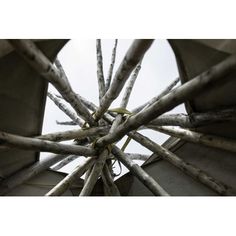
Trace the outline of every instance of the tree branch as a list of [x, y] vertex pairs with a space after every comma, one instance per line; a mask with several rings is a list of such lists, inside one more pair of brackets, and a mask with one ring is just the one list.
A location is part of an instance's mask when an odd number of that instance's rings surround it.
[[95, 127], [84, 129], [76, 129], [58, 132], [46, 134], [39, 136], [35, 137], [42, 140], [55, 141], [59, 142], [73, 139], [81, 139], [89, 137], [94, 136], [104, 135], [108, 133], [110, 127], [108, 126], [105, 126], [101, 127]]
[[62, 180], [52, 189], [44, 196], [59, 196], [63, 194], [71, 185], [76, 179], [83, 175], [86, 170], [91, 167], [95, 160], [95, 157], [88, 157], [87, 159], [82, 162], [84, 163], [79, 164], [75, 169]]
[[163, 158], [169, 162], [174, 165], [185, 173], [191, 176], [198, 181], [199, 181], [205, 185], [212, 189], [216, 192], [221, 195], [234, 195], [236, 194], [234, 190], [223, 183], [222, 183], [198, 168], [182, 160], [176, 155], [163, 147], [157, 144], [148, 138], [136, 132], [130, 132], [129, 135], [136, 141], [153, 152], [159, 155]]
[[101, 147], [114, 142], [120, 139], [127, 133], [132, 130], [134, 130], [143, 125], [147, 124], [155, 118], [170, 110], [181, 103], [193, 98], [198, 94], [206, 90], [213, 85], [225, 83], [231, 79], [233, 79], [226, 76], [229, 73], [235, 68], [236, 64], [236, 55], [232, 55], [226, 59], [205, 72], [175, 89], [171, 92], [164, 96], [144, 110], [130, 117], [116, 129], [116, 132], [109, 134], [99, 139], [96, 143], [97, 147]]
[[106, 158], [108, 154], [108, 150], [106, 149], [104, 149], [99, 156], [97, 160], [92, 168], [90, 175], [88, 177], [87, 181], [86, 181], [84, 186], [80, 194], [80, 196], [89, 196], [91, 193], [101, 173], [106, 160]]
[[163, 196], [169, 196], [169, 195], [154, 179], [150, 176], [137, 164], [132, 161], [126, 157], [124, 153], [118, 148], [115, 146], [113, 146], [112, 150], [112, 154], [126, 166], [130, 171], [130, 172], [138, 178], [154, 195]]
[[99, 95], [99, 100], [100, 102], [105, 93], [105, 85], [103, 71], [103, 60], [102, 56], [101, 41], [102, 40], [98, 39], [96, 41], [96, 46], [97, 62], [97, 77], [98, 81]]
[[35, 138], [24, 137], [22, 136], [11, 134], [4, 132], [0, 132], [0, 145], [26, 150], [33, 150], [43, 152], [51, 152], [61, 154], [74, 154], [84, 156], [92, 156], [96, 155], [96, 151], [94, 149], [77, 145], [74, 145], [62, 144], [54, 142], [42, 140]]
[[54, 103], [59, 109], [63, 111], [66, 115], [72, 119], [72, 121], [79, 125], [81, 127], [83, 126], [85, 122], [82, 120], [72, 111], [55, 96], [52, 93], [48, 92], [47, 95]]
[[66, 165], [78, 158], [80, 156], [74, 155], [70, 155], [68, 156], [57, 164], [56, 166], [51, 167], [52, 170], [57, 171], [64, 167]]
[[108, 74], [107, 79], [105, 85], [105, 91], [107, 91], [109, 89], [112, 77], [114, 65], [115, 64], [116, 52], [118, 40], [116, 38], [115, 41], [114, 46], [112, 52], [111, 63], [110, 65]]
[[115, 98], [116, 99], [121, 91], [126, 81], [133, 70], [142, 58], [151, 45], [153, 41], [154, 40], [135, 40], [129, 49], [119, 67], [115, 75], [112, 83], [110, 87], [102, 99], [99, 107], [95, 114], [96, 120], [99, 120], [106, 111]]
[[96, 125], [96, 123], [86, 107], [82, 104], [80, 100], [72, 89], [68, 81], [68, 79], [59, 72], [57, 68], [53, 66], [53, 65], [49, 60], [35, 44], [31, 40], [15, 39], [9, 40], [9, 42], [24, 59], [41, 75], [51, 83], [52, 83], [54, 87], [58, 90], [65, 100], [74, 108], [78, 115], [79, 115], [91, 125]]
[[220, 149], [232, 152], [236, 152], [236, 140], [228, 138], [221, 137], [213, 135], [209, 135], [185, 129], [174, 127], [159, 127], [155, 126], [155, 127], [150, 126], [150, 128], [154, 128], [153, 129], [166, 134], [172, 136], [191, 142], [201, 144], [206, 146]]

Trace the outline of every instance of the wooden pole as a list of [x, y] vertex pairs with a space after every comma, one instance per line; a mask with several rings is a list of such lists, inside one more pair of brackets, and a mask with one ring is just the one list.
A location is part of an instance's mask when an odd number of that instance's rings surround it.
[[98, 39], [96, 41], [96, 46], [97, 62], [97, 76], [98, 80], [99, 96], [99, 100], [100, 102], [105, 93], [105, 84], [103, 72], [103, 61], [102, 54], [101, 41], [102, 40]]
[[73, 121], [60, 121], [56, 120], [56, 124], [61, 125], [73, 126], [78, 125]]
[[163, 158], [169, 162], [174, 165], [185, 173], [191, 176], [198, 181], [199, 181], [221, 195], [235, 195], [236, 193], [232, 188], [223, 183], [222, 183], [198, 168], [186, 162], [181, 159], [176, 155], [163, 147], [154, 142], [148, 138], [136, 132], [130, 132], [129, 135], [136, 141], [153, 152], [159, 155]]
[[126, 157], [124, 153], [118, 148], [115, 146], [113, 146], [112, 150], [112, 154], [126, 166], [130, 171], [130, 172], [138, 178], [154, 195], [161, 196], [169, 196], [169, 195], [154, 179], [150, 176], [137, 164], [132, 161]]
[[119, 67], [115, 75], [111, 85], [110, 87], [102, 99], [99, 107], [95, 114], [96, 120], [99, 120], [103, 115], [106, 111], [112, 102], [117, 98], [121, 91], [126, 81], [133, 70], [142, 58], [153, 42], [153, 40], [135, 40], [129, 49]]
[[39, 136], [35, 137], [42, 140], [54, 141], [58, 142], [63, 141], [74, 139], [81, 139], [89, 137], [96, 137], [100, 135], [104, 135], [108, 133], [110, 126], [103, 126], [99, 127], [95, 127], [84, 129], [76, 129], [58, 132], [46, 134]]
[[79, 157], [80, 156], [74, 155], [70, 155], [68, 156], [64, 159], [61, 161], [56, 165], [50, 168], [53, 169], [51, 170], [57, 171], [64, 167], [65, 166]]
[[115, 65], [116, 53], [118, 41], [116, 38], [115, 41], [114, 46], [112, 51], [111, 62], [108, 73], [107, 79], [105, 85], [105, 91], [107, 91], [109, 89], [112, 77], [114, 65]]
[[91, 172], [80, 194], [80, 196], [89, 196], [91, 193], [101, 173], [106, 160], [108, 154], [108, 150], [106, 149], [104, 149], [100, 154], [97, 160], [92, 168]]
[[191, 128], [203, 126], [215, 123], [230, 121], [236, 121], [236, 109], [234, 108], [228, 108], [230, 109], [225, 109], [213, 111], [202, 113], [192, 113], [191, 115], [181, 114], [166, 114], [162, 115], [155, 119], [150, 122], [149, 125], [156, 126], [180, 126], [184, 128]]
[[212, 68], [198, 76], [175, 89], [171, 92], [164, 96], [144, 110], [130, 117], [116, 129], [116, 132], [109, 134], [99, 139], [96, 143], [97, 147], [105, 146], [110, 143], [113, 143], [120, 139], [131, 130], [135, 130], [139, 127], [148, 123], [157, 117], [170, 110], [176, 106], [194, 97], [200, 93], [208, 89], [213, 85], [226, 83], [228, 81], [232, 79], [226, 76], [229, 73], [235, 68], [236, 64], [236, 55], [232, 55], [223, 61], [212, 67]]
[[91, 167], [95, 160], [95, 157], [88, 157], [87, 159], [82, 162], [84, 163], [79, 164], [75, 169], [62, 180], [52, 189], [44, 196], [59, 196], [63, 194], [71, 185], [76, 179], [83, 175], [86, 170], [90, 167]]
[[144, 161], [149, 160], [147, 159], [151, 156], [149, 155], [142, 154], [136, 153], [126, 153], [124, 154], [128, 157], [126, 158], [133, 160]]
[[73, 154], [83, 156], [93, 156], [97, 154], [96, 150], [92, 149], [92, 148], [76, 145], [62, 144], [55, 142], [42, 140], [35, 138], [24, 137], [22, 136], [11, 134], [4, 132], [0, 132], [0, 145], [26, 150], [33, 150], [43, 152], [51, 152], [59, 154]]
[[85, 122], [81, 119], [72, 111], [64, 104], [62, 103], [60, 99], [53, 95], [52, 93], [48, 92], [47, 95], [54, 103], [58, 108], [64, 112], [67, 116], [71, 118], [73, 122], [74, 122], [81, 127], [83, 126]]
[[51, 83], [52, 83], [54, 87], [58, 90], [65, 100], [74, 108], [78, 115], [79, 115], [91, 125], [96, 125], [96, 123], [91, 115], [85, 106], [81, 102], [77, 95], [72, 89], [69, 83], [67, 78], [63, 76], [61, 72], [57, 69], [34, 43], [34, 42], [30, 40], [16, 39], [9, 40], [9, 42], [24, 59], [41, 75]]
[[[156, 126], [152, 128], [154, 129], [165, 134], [172, 136], [191, 142], [204, 145], [210, 147], [216, 148], [232, 152], [236, 152], [236, 140], [234, 139], [226, 138], [213, 135], [209, 135], [181, 128], [175, 127], [156, 127]], [[150, 128], [152, 127], [151, 125]]]

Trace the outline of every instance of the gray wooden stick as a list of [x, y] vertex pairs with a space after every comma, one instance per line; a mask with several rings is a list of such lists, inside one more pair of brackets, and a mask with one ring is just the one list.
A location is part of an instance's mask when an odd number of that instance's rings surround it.
[[89, 196], [91, 193], [102, 171], [103, 167], [105, 163], [106, 158], [108, 154], [108, 150], [106, 149], [103, 151], [102, 151], [97, 160], [92, 168], [92, 170], [80, 194], [80, 196]]
[[232, 79], [225, 75], [229, 73], [235, 68], [236, 64], [236, 55], [232, 55], [223, 61], [212, 67], [212, 68], [198, 76], [175, 89], [171, 92], [161, 98], [153, 104], [148, 107], [144, 110], [130, 117], [123, 123], [117, 128], [115, 133], [111, 133], [99, 139], [96, 143], [97, 147], [105, 146], [110, 143], [112, 143], [120, 139], [131, 130], [134, 130], [143, 125], [147, 124], [155, 118], [170, 110], [176, 106], [194, 97], [200, 93], [206, 90], [213, 85], [217, 84], [222, 84]]
[[83, 126], [85, 122], [81, 119], [71, 110], [64, 104], [61, 101], [61, 100], [51, 93], [49, 92], [48, 91], [47, 95], [54, 103], [57, 107], [61, 110], [77, 124], [81, 127]]
[[42, 140], [35, 138], [24, 137], [22, 136], [11, 134], [4, 132], [0, 132], [0, 145], [7, 146], [20, 149], [27, 150], [33, 150], [43, 152], [51, 152], [59, 154], [74, 154], [84, 156], [93, 156], [97, 154], [97, 153], [94, 149], [87, 147], [76, 145], [63, 144], [55, 142]]
[[102, 116], [107, 110], [111, 103], [117, 98], [121, 91], [126, 81], [133, 70], [142, 58], [153, 42], [153, 40], [135, 40], [129, 49], [119, 67], [115, 75], [111, 85], [110, 87], [102, 99], [99, 107], [95, 114], [96, 120], [99, 120]]
[[79, 115], [91, 125], [96, 125], [96, 123], [91, 115], [85, 106], [81, 102], [77, 95], [72, 89], [69, 83], [67, 78], [63, 76], [61, 72], [57, 69], [34, 43], [34, 42], [30, 40], [16, 39], [9, 40], [9, 42], [24, 59], [41, 75], [51, 83], [52, 83], [54, 87], [58, 90], [65, 100], [74, 108], [78, 115]]
[[68, 156], [61, 161], [56, 165], [50, 168], [53, 169], [51, 170], [57, 171], [59, 170], [71, 162], [80, 157], [76, 155], [70, 155]]
[[161, 127], [157, 126], [153, 128], [158, 131], [166, 134], [172, 136], [191, 142], [200, 144], [215, 148], [216, 148], [232, 152], [236, 152], [236, 140], [234, 139], [227, 138], [221, 137], [214, 135], [209, 135], [189, 130], [181, 128], [175, 127]]
[[108, 73], [107, 79], [105, 85], [105, 90], [107, 91], [109, 89], [112, 77], [114, 65], [115, 65], [116, 53], [118, 41], [116, 38], [115, 41], [114, 46], [112, 51], [111, 62]]
[[59, 142], [73, 139], [82, 139], [87, 137], [103, 135], [107, 134], [109, 130], [110, 126], [103, 126], [99, 127], [95, 127], [84, 129], [76, 129], [58, 132], [46, 134], [39, 136], [35, 137], [42, 140], [55, 141]]
[[86, 170], [94, 163], [95, 159], [95, 157], [88, 157], [87, 159], [82, 162], [84, 163], [79, 164], [75, 169], [62, 180], [53, 188], [44, 196], [59, 196], [63, 194], [71, 185], [76, 179], [83, 175]]
[[99, 95], [99, 100], [100, 102], [105, 93], [105, 84], [103, 72], [103, 61], [102, 54], [101, 41], [102, 40], [98, 39], [96, 41], [96, 46], [97, 62], [97, 77], [98, 81]]
[[118, 148], [115, 146], [113, 146], [112, 150], [112, 154], [126, 166], [130, 171], [130, 172], [138, 178], [154, 195], [161, 196], [169, 196], [169, 195], [154, 179], [150, 176], [137, 164], [132, 161], [126, 157], [124, 153]]
[[212, 189], [216, 192], [221, 195], [235, 195], [236, 193], [232, 188], [222, 183], [198, 168], [186, 162], [181, 159], [176, 155], [163, 147], [154, 142], [148, 138], [136, 132], [130, 132], [129, 135], [136, 141], [153, 152], [159, 155], [169, 162], [171, 163], [180, 169], [185, 173], [191, 176], [198, 181], [199, 181], [205, 185]]

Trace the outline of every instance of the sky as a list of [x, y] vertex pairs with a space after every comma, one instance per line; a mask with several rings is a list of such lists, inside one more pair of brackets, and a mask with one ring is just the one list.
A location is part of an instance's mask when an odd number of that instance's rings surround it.
[[[146, 54], [143, 60], [141, 69], [135, 84], [128, 104], [127, 109], [130, 110], [144, 103], [160, 93], [176, 78], [178, 77], [178, 71], [173, 51], [166, 40], [155, 40], [153, 44]], [[96, 40], [79, 40], [75, 39], [68, 42], [58, 55], [58, 57], [73, 88], [79, 94], [98, 105], [97, 65], [96, 56]], [[77, 128], [76, 126], [64, 126], [56, 124], [56, 120], [61, 121], [68, 121], [69, 119], [63, 112], [58, 109], [50, 99], [47, 99], [43, 127], [43, 133], [47, 133], [60, 131]], [[101, 41], [103, 58], [103, 65], [104, 77], [106, 79], [111, 59], [111, 54], [114, 43], [114, 40], [106, 39]], [[117, 48], [116, 59], [113, 74], [114, 75], [124, 56], [129, 47], [132, 43], [133, 39], [119, 39]], [[161, 145], [169, 136], [154, 131], [145, 130], [141, 132]], [[126, 150], [126, 152], [130, 152], [147, 154], [151, 154], [151, 152], [134, 141], [131, 141]], [[66, 172], [70, 172], [73, 167], [77, 165], [78, 159], [72, 163], [62, 168], [61, 171]], [[119, 107], [123, 93], [125, 89], [123, 89], [119, 97], [111, 104], [111, 108]], [[168, 113], [185, 113], [184, 105], [180, 105]], [[57, 93], [57, 91], [50, 84], [49, 91]], [[50, 155], [47, 153], [42, 153], [43, 156]], [[123, 139], [119, 144], [123, 143], [125, 139]], [[128, 171], [124, 169], [123, 173]], [[137, 162], [140, 164], [143, 162]]]

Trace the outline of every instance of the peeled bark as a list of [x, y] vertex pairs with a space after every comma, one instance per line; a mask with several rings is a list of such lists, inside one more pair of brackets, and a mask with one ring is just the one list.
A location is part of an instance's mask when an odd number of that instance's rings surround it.
[[142, 154], [136, 153], [125, 153], [125, 154], [127, 157], [128, 158], [132, 160], [145, 161], [151, 156], [149, 155]]
[[80, 164], [69, 174], [52, 189], [44, 196], [59, 196], [63, 194], [71, 185], [76, 179], [83, 175], [86, 170], [94, 163], [95, 159], [95, 157], [90, 157], [88, 158]]
[[115, 146], [113, 146], [112, 153], [115, 157], [123, 163], [130, 171], [130, 172], [138, 178], [154, 195], [161, 196], [169, 196], [169, 195], [156, 181], [143, 170], [140, 166], [129, 159], [126, 156], [120, 149]]
[[100, 127], [95, 127], [84, 129], [76, 129], [58, 132], [46, 134], [39, 136], [35, 137], [42, 140], [54, 141], [58, 142], [63, 141], [74, 139], [81, 139], [89, 137], [93, 137], [107, 134], [109, 130], [109, 126], [104, 126]]
[[163, 147], [157, 144], [148, 138], [136, 132], [130, 132], [130, 137], [139, 143], [153, 152], [159, 155], [163, 158], [169, 162], [174, 165], [185, 173], [191, 176], [198, 181], [199, 181], [221, 195], [235, 195], [236, 193], [232, 188], [221, 182], [217, 180], [203, 171], [196, 167], [186, 162], [181, 159], [176, 155]]
[[107, 79], [105, 85], [105, 91], [107, 91], [109, 89], [112, 77], [114, 65], [115, 64], [116, 52], [118, 40], [116, 39], [115, 38], [115, 42], [112, 52], [111, 63], [109, 69]]
[[204, 145], [207, 146], [224, 150], [232, 152], [236, 152], [236, 140], [228, 138], [221, 137], [213, 135], [209, 135], [197, 132], [184, 129], [175, 127], [155, 127], [154, 129], [158, 131], [166, 134], [172, 136], [191, 142]]
[[100, 102], [105, 93], [105, 84], [103, 72], [103, 60], [102, 56], [101, 41], [100, 39], [97, 39], [96, 42], [97, 61], [97, 76], [98, 80], [99, 96], [99, 100]]
[[134, 72], [131, 77], [128, 83], [124, 93], [120, 107], [125, 108], [127, 107], [130, 96], [136, 80], [138, 76], [139, 72], [141, 68], [141, 61], [140, 61], [134, 71]]
[[68, 156], [64, 159], [61, 161], [56, 165], [50, 168], [53, 169], [51, 170], [57, 171], [64, 167], [66, 165], [78, 158], [80, 157], [76, 155], [70, 155]]
[[50, 152], [60, 154], [74, 154], [82, 156], [93, 156], [97, 154], [97, 153], [94, 149], [82, 146], [76, 145], [61, 144], [55, 142], [42, 140], [35, 138], [24, 137], [22, 136], [11, 134], [4, 132], [0, 132], [0, 145], [16, 148], [26, 150], [31, 150], [43, 152]]
[[157, 126], [180, 126], [184, 128], [191, 128], [203, 126], [208, 125], [214, 123], [230, 121], [236, 121], [236, 111], [235, 107], [230, 109], [225, 109], [214, 111], [207, 112], [203, 113], [192, 113], [191, 115], [181, 114], [166, 114], [162, 115], [155, 119], [151, 121], [148, 125]]
[[126, 134], [130, 131], [138, 128], [143, 125], [145, 125], [157, 117], [170, 110], [180, 104], [194, 97], [200, 93], [206, 90], [213, 85], [226, 83], [228, 81], [233, 78], [227, 77], [227, 74], [231, 72], [236, 66], [236, 55], [232, 55], [223, 61], [212, 67], [212, 68], [198, 76], [175, 89], [166, 95], [162, 97], [157, 101], [148, 107], [144, 110], [134, 115], [129, 117], [125, 122], [118, 127], [114, 133], [110, 133], [107, 135], [99, 139], [96, 144], [99, 147], [115, 142], [120, 139]]
[[[93, 103], [89, 101], [85, 98], [77, 94], [77, 95], [81, 100], [84, 105], [90, 110], [93, 112], [97, 112], [96, 111], [98, 108], [98, 106], [97, 106]], [[114, 118], [111, 116], [115, 116], [113, 112], [109, 112], [109, 111], [106, 113], [104, 113], [102, 118], [106, 121], [110, 123], [112, 123], [112, 122]], [[64, 99], [59, 95], [55, 95], [59, 98]]]
[[135, 40], [129, 49], [119, 67], [115, 75], [111, 85], [110, 87], [102, 99], [99, 107], [95, 114], [96, 120], [99, 120], [107, 110], [112, 102], [117, 98], [121, 91], [126, 81], [133, 70], [142, 58], [153, 42], [153, 40]]
[[8, 40], [10, 43], [23, 58], [41, 75], [51, 83], [52, 83], [54, 87], [58, 90], [65, 100], [74, 108], [78, 115], [79, 115], [91, 125], [96, 125], [96, 123], [87, 109], [81, 102], [77, 95], [72, 89], [69, 83], [67, 78], [60, 72], [58, 70], [49, 60], [35, 44], [30, 40], [16, 39]]
[[72, 111], [55, 96], [52, 93], [48, 92], [47, 96], [52, 100], [57, 107], [61, 110], [77, 124], [81, 127], [83, 126], [85, 122], [81, 119]]
[[91, 193], [101, 173], [106, 160], [108, 154], [108, 150], [106, 149], [104, 149], [99, 156], [92, 168], [90, 175], [88, 177], [87, 181], [86, 181], [84, 186], [80, 194], [80, 196], [89, 196]]

